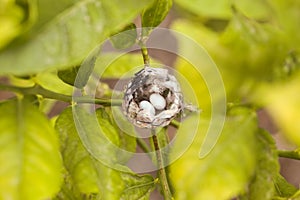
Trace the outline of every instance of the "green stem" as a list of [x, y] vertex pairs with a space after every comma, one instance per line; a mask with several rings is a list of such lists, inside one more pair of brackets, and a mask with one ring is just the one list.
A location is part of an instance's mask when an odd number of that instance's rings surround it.
[[144, 63], [145, 65], [149, 65], [150, 63], [150, 59], [148, 53], [148, 51], [145, 45], [143, 45], [141, 46], [141, 50], [143, 57]]
[[75, 97], [68, 95], [57, 93], [46, 89], [38, 85], [36, 85], [32, 87], [22, 88], [24, 87], [19, 87], [8, 85], [1, 85], [0, 83], [0, 90], [3, 90], [10, 91], [26, 95], [40, 95], [44, 98], [54, 99], [56, 100], [68, 102], [87, 103], [93, 103], [98, 104], [104, 106], [119, 106], [123, 103], [121, 99], [96, 99], [86, 96]]
[[[164, 161], [162, 153], [160, 149], [159, 143], [155, 132], [155, 129], [151, 129], [152, 137], [152, 141], [154, 146], [156, 157], [158, 168], [158, 176], [160, 183], [162, 187], [162, 192], [165, 200], [171, 200], [175, 199], [172, 197], [171, 189], [170, 188], [168, 179], [165, 166], [164, 165]], [[144, 65], [146, 66], [150, 64], [150, 60], [147, 49], [146, 44], [147, 37], [143, 36], [143, 32], [140, 38], [139, 37], [138, 44], [140, 45], [141, 49], [142, 57], [143, 55]], [[143, 143], [140, 143], [140, 144], [143, 149]], [[147, 151], [149, 150], [145, 148], [146, 152]], [[140, 141], [138, 140], [138, 142], [142, 142]]]
[[141, 36], [138, 41], [139, 46], [141, 47], [141, 51], [143, 58], [143, 59], [145, 66], [150, 64], [150, 60], [148, 52], [148, 50], [145, 43], [147, 42], [145, 42], [147, 39], [147, 37], [145, 37]]
[[136, 138], [137, 143], [140, 147], [145, 153], [150, 153], [151, 151], [151, 150], [145, 141], [141, 138]]
[[278, 150], [278, 156], [281, 157], [293, 159], [298, 160], [300, 160], [300, 152], [296, 150], [292, 151], [290, 151]]
[[158, 174], [159, 178], [162, 188], [162, 192], [165, 200], [170, 200], [174, 199], [172, 196], [171, 190], [169, 184], [164, 164], [164, 161], [162, 153], [160, 149], [157, 137], [155, 134], [155, 131], [156, 130], [152, 129], [152, 139], [155, 150], [157, 162], [158, 168]]
[[178, 129], [180, 126], [180, 122], [176, 120], [172, 120], [170, 123], [171, 127], [172, 125], [173, 127]]

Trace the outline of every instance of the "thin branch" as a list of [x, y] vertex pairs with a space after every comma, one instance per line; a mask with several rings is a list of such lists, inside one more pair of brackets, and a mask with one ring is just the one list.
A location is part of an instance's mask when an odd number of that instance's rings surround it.
[[152, 139], [155, 150], [157, 162], [158, 168], [158, 174], [159, 178], [162, 188], [162, 192], [165, 200], [172, 200], [174, 199], [172, 196], [171, 190], [169, 184], [167, 176], [165, 169], [163, 157], [162, 153], [159, 146], [158, 140], [155, 134], [155, 130], [153, 128], [152, 130]]
[[93, 98], [86, 96], [75, 97], [68, 95], [57, 93], [44, 88], [38, 85], [36, 85], [32, 87], [26, 87], [26, 88], [8, 85], [4, 85], [0, 84], [0, 90], [3, 90], [10, 91], [26, 95], [40, 95], [44, 98], [53, 99], [61, 101], [69, 102], [86, 103], [93, 103], [98, 104], [104, 106], [119, 106], [123, 103], [121, 99], [103, 99]]
[[137, 143], [142, 150], [146, 153], [150, 153], [151, 151], [151, 150], [145, 141], [141, 138], [136, 137], [138, 138], [136, 138]]
[[278, 150], [278, 156], [281, 157], [293, 159], [298, 160], [300, 160], [300, 152], [296, 150], [292, 151]]
[[148, 52], [148, 50], [145, 43], [146, 43], [146, 41], [148, 38], [144, 36], [141, 35], [139, 39], [138, 40], [138, 45], [140, 46], [142, 55], [143, 57], [143, 59], [145, 66], [150, 64], [150, 60]]
[[[169, 184], [168, 178], [166, 172], [165, 166], [164, 165], [164, 161], [162, 153], [160, 149], [159, 143], [155, 132], [155, 129], [151, 129], [152, 136], [151, 138], [154, 146], [157, 163], [159, 169], [158, 170], [158, 176], [160, 183], [162, 187], [162, 192], [165, 200], [173, 200], [174, 198], [172, 196], [171, 190]], [[144, 36], [142, 31], [140, 38], [138, 39], [138, 43], [141, 48], [141, 52], [143, 57], [145, 67], [149, 65], [150, 64], [150, 60], [147, 49], [146, 44], [147, 37]]]
[[173, 127], [178, 129], [180, 126], [180, 122], [176, 120], [172, 120], [170, 123], [171, 127], [172, 125]]

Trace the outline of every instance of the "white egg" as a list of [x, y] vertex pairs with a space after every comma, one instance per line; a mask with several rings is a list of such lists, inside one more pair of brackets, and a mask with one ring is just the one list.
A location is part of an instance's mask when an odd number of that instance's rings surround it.
[[154, 116], [155, 114], [155, 110], [152, 104], [149, 102], [145, 100], [144, 100], [140, 102], [139, 105], [140, 109], [144, 110], [149, 112], [149, 114]]
[[154, 93], [150, 95], [149, 99], [151, 103], [154, 107], [155, 109], [159, 110], [163, 110], [166, 106], [166, 101], [163, 96], [159, 95], [161, 94]]

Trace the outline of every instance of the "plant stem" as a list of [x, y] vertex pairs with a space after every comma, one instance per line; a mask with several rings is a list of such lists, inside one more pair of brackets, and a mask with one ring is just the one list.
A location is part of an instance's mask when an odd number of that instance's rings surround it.
[[153, 128], [152, 131], [152, 139], [155, 150], [157, 162], [158, 168], [158, 174], [159, 178], [162, 188], [162, 192], [165, 200], [171, 200], [173, 199], [169, 184], [167, 177], [166, 171], [165, 170], [164, 161], [161, 150], [160, 149], [157, 137], [155, 134], [155, 130]]
[[150, 61], [147, 48], [146, 47], [143, 43], [141, 46], [141, 50], [143, 57], [144, 63], [145, 65], [149, 65], [150, 63]]
[[172, 120], [170, 123], [171, 127], [172, 125], [173, 127], [178, 129], [180, 126], [180, 122], [176, 120]]
[[75, 97], [68, 95], [57, 93], [46, 89], [38, 85], [36, 85], [32, 87], [22, 88], [24, 87], [19, 87], [8, 85], [4, 85], [0, 84], [0, 90], [12, 91], [18, 93], [20, 93], [26, 95], [40, 95], [44, 98], [54, 99], [56, 100], [68, 102], [87, 103], [93, 103], [98, 104], [104, 106], [119, 106], [123, 103], [121, 99], [96, 99], [86, 96]]
[[[162, 187], [162, 192], [165, 200], [171, 200], [175, 199], [172, 196], [171, 190], [169, 184], [168, 178], [166, 173], [166, 169], [164, 165], [164, 160], [155, 131], [155, 129], [151, 129], [152, 139], [155, 151], [158, 169], [158, 176], [160, 183]], [[143, 36], [143, 31], [138, 41], [138, 43], [141, 48], [141, 52], [142, 54], [145, 67], [149, 65], [150, 64], [150, 60], [147, 49], [146, 44], [147, 37]], [[149, 146], [144, 146], [143, 142], [138, 144], [147, 151], [149, 149], [144, 147], [148, 147]], [[140, 143], [142, 141], [136, 140]]]
[[150, 64], [150, 60], [148, 52], [148, 50], [145, 43], [146, 43], [147, 37], [141, 35], [139, 39], [138, 38], [138, 43], [141, 48], [141, 52], [143, 57], [143, 59], [145, 66], [149, 65]]
[[300, 160], [300, 152], [296, 150], [292, 151], [290, 151], [278, 150], [278, 156], [280, 157], [289, 158], [297, 160]]
[[150, 153], [151, 151], [151, 150], [145, 141], [141, 138], [136, 138], [137, 143], [142, 150], [146, 153]]

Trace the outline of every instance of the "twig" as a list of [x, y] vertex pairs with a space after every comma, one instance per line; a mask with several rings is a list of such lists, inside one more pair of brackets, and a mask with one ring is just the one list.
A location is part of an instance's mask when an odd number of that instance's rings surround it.
[[180, 126], [180, 122], [176, 120], [172, 120], [170, 123], [171, 127], [172, 125], [173, 127], [178, 129]]
[[141, 36], [140, 37], [138, 40], [138, 45], [140, 46], [142, 55], [143, 56], [143, 60], [145, 65], [146, 66], [150, 64], [150, 60], [148, 52], [148, 50], [145, 43], [147, 42], [145, 42], [147, 39], [147, 37]]
[[44, 98], [53, 99], [61, 101], [69, 102], [86, 103], [93, 103], [98, 104], [104, 106], [119, 106], [123, 103], [121, 99], [103, 99], [93, 98], [86, 96], [75, 97], [68, 95], [57, 93], [44, 88], [38, 85], [36, 85], [32, 87], [26, 87], [26, 88], [8, 85], [1, 85], [0, 83], [0, 90], [3, 90], [10, 91], [26, 95], [40, 95]]
[[278, 156], [281, 157], [293, 159], [298, 160], [300, 160], [300, 152], [296, 150], [292, 151], [278, 150]]
[[165, 169], [164, 162], [161, 150], [160, 149], [157, 137], [155, 134], [155, 130], [153, 128], [152, 131], [152, 139], [155, 150], [157, 162], [158, 168], [158, 174], [159, 178], [162, 188], [162, 192], [165, 200], [171, 200], [173, 199], [167, 176]]
[[151, 150], [144, 140], [142, 138], [138, 138], [138, 136], [136, 139], [137, 143], [142, 150], [146, 153], [150, 153], [151, 151]]

